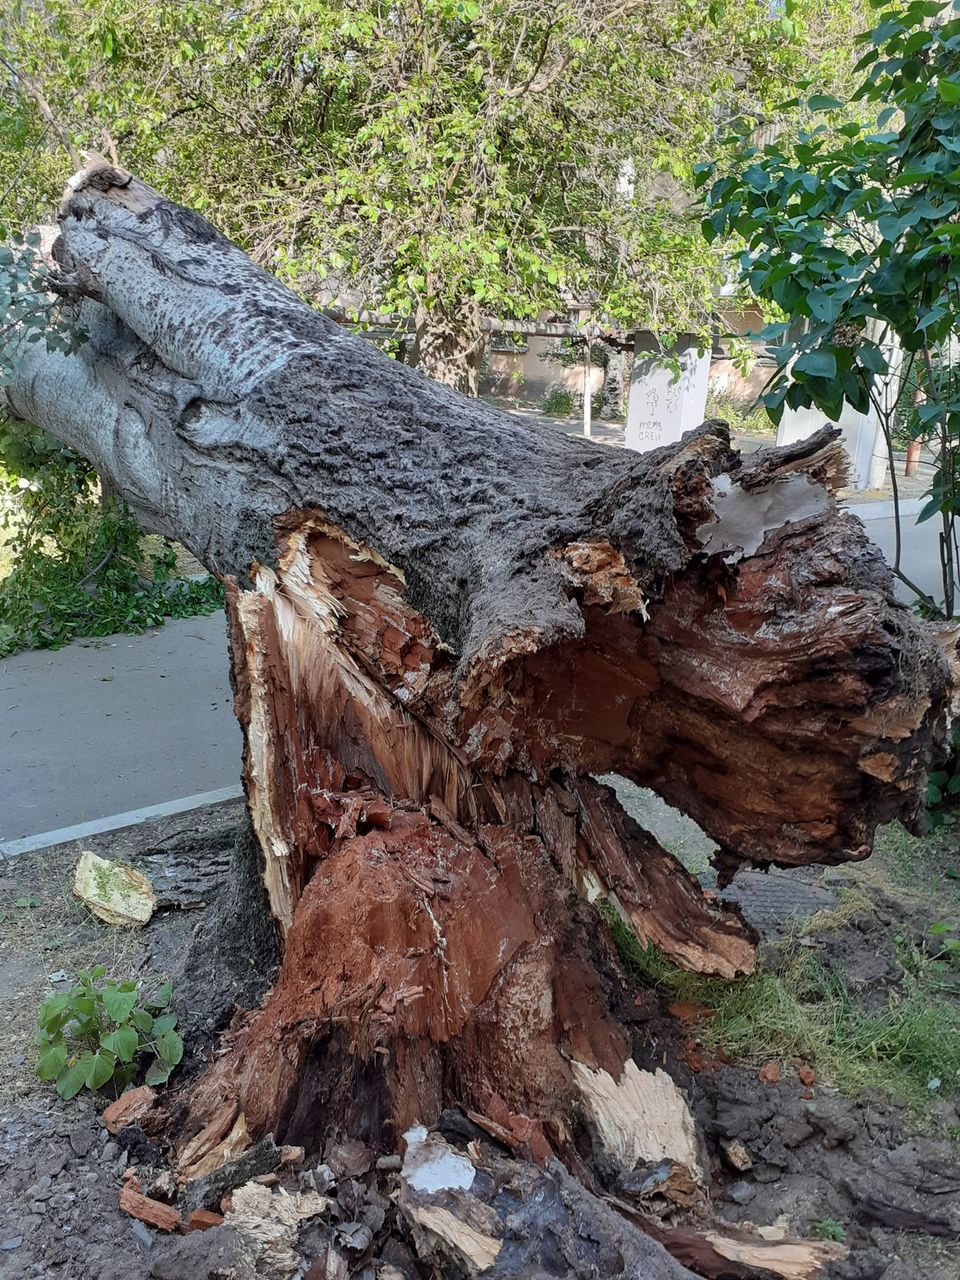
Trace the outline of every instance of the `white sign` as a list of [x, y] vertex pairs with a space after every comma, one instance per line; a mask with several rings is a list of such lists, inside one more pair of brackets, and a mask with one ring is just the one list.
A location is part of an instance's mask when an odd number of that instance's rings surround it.
[[665, 364], [663, 356], [647, 349], [651, 342], [645, 335], [638, 335], [631, 375], [625, 441], [626, 447], [642, 452], [680, 440], [683, 433], [700, 425], [704, 419], [710, 361], [710, 351], [699, 354], [696, 346], [686, 346], [675, 351], [680, 367], [679, 377], [674, 367]]

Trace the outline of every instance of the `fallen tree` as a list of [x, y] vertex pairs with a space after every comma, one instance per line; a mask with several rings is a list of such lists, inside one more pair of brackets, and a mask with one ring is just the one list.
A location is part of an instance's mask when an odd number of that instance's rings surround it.
[[[453, 1107], [527, 1161], [562, 1163], [588, 1196], [665, 1157], [682, 1167], [697, 1199], [710, 1177], [700, 1138], [656, 1044], [642, 1045], [624, 1014], [620, 973], [606, 927], [589, 903], [604, 896], [639, 935], [685, 968], [732, 978], [752, 970], [755, 940], [748, 927], [627, 816], [598, 775], [612, 772], [651, 787], [714, 837], [722, 877], [743, 863], [793, 865], [867, 857], [877, 823], [918, 824], [926, 766], [944, 731], [949, 676], [936, 640], [895, 601], [883, 558], [833, 496], [844, 475], [835, 431], [741, 461], [722, 423], [708, 423], [678, 445], [639, 456], [550, 432], [428, 381], [312, 311], [197, 216], [100, 160], [72, 179], [61, 211], [57, 284], [88, 336], [72, 353], [25, 345], [5, 394], [8, 409], [84, 454], [124, 495], [145, 527], [178, 539], [226, 582], [236, 710], [245, 735], [244, 778], [266, 900], [283, 948], [278, 976], [264, 1007], [236, 1021], [218, 1059], [163, 1114], [179, 1175], [196, 1180], [265, 1137], [317, 1151], [333, 1130], [392, 1152], [405, 1132]], [[664, 1244], [703, 1275], [762, 1275], [762, 1264], [705, 1243], [660, 1232]], [[663, 1253], [649, 1276], [682, 1275]]]

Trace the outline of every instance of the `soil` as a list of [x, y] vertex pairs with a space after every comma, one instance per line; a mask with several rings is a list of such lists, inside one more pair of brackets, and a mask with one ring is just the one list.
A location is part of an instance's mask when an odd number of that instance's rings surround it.
[[[118, 1194], [127, 1165], [135, 1165], [146, 1190], [164, 1196], [161, 1153], [133, 1126], [112, 1137], [98, 1119], [109, 1098], [84, 1094], [66, 1104], [32, 1073], [36, 1006], [80, 967], [103, 962], [112, 976], [142, 975], [148, 986], [172, 975], [175, 1002], [189, 1050], [184, 1074], [210, 1053], [235, 1001], [248, 1006], [258, 998], [258, 983], [237, 969], [216, 1002], [206, 998], [213, 986], [198, 957], [209, 954], [231, 878], [230, 859], [246, 839], [242, 805], [236, 802], [86, 840], [86, 848], [145, 870], [158, 890], [160, 910], [142, 931], [120, 930], [101, 924], [71, 897], [68, 883], [80, 846], [62, 845], [0, 864], [0, 1009], [6, 1029], [0, 1078], [0, 1280], [34, 1276], [68, 1280], [185, 1280], [228, 1273], [236, 1264], [237, 1242], [228, 1227], [168, 1237], [119, 1212]], [[701, 1063], [682, 1052], [688, 1032], [666, 1013], [666, 1000], [641, 999], [635, 1052], [642, 1067], [655, 1043], [685, 1089], [708, 1141], [713, 1214], [732, 1224], [749, 1223], [802, 1235], [842, 1230], [851, 1256], [822, 1274], [832, 1280], [960, 1280], [960, 1117], [951, 1099], [938, 1097], [922, 1118], [873, 1089], [849, 1099], [821, 1080], [807, 1086], [789, 1061], [772, 1084], [760, 1082], [756, 1064]], [[868, 1005], [900, 982], [903, 938], [926, 937], [939, 906], [848, 868], [827, 873], [816, 883], [748, 874], [734, 883], [742, 908], [765, 935], [770, 960], [788, 932], [847, 974], [854, 994]], [[397, 1173], [374, 1167], [372, 1154], [346, 1144], [280, 1173], [290, 1191], [315, 1187], [330, 1197], [328, 1209], [302, 1227], [297, 1244], [301, 1277], [333, 1241], [355, 1275], [423, 1276], [398, 1237], [389, 1196]], [[482, 1137], [463, 1118], [449, 1117], [443, 1131], [451, 1141]], [[740, 1144], [749, 1168], [730, 1168], [729, 1144]], [[208, 1208], [217, 1209], [223, 1188], [211, 1188]]]

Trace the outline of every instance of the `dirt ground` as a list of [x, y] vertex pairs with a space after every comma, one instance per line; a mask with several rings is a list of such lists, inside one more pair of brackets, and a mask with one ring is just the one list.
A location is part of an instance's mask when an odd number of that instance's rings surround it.
[[[166, 1238], [118, 1211], [118, 1194], [125, 1167], [135, 1164], [148, 1185], [161, 1174], [162, 1155], [133, 1128], [111, 1138], [97, 1118], [108, 1099], [83, 1094], [67, 1104], [33, 1075], [37, 1005], [81, 968], [100, 962], [117, 979], [140, 975], [150, 984], [170, 975], [190, 1058], [207, 1052], [217, 1027], [179, 997], [175, 977], [192, 938], [203, 937], [226, 875], [242, 812], [237, 802], [87, 840], [84, 847], [144, 869], [158, 890], [162, 908], [142, 931], [118, 930], [93, 919], [68, 891], [78, 845], [62, 846], [0, 864], [0, 1011], [5, 1029], [0, 1077], [0, 1278], [49, 1277], [59, 1280], [186, 1280], [215, 1275], [233, 1248], [224, 1229]], [[713, 1213], [726, 1221], [845, 1240], [851, 1256], [823, 1274], [832, 1280], [960, 1280], [960, 1120], [955, 1103], [960, 1079], [937, 1079], [924, 1106], [911, 1097], [892, 1098], [874, 1084], [844, 1093], [818, 1061], [812, 1085], [799, 1077], [814, 1056], [792, 1057], [788, 1048], [769, 1050], [777, 1070], [758, 1077], [767, 1060], [761, 1028], [751, 1046], [731, 1056], [718, 1043], [728, 1036], [748, 1044], [731, 1019], [715, 1032], [682, 1011], [679, 1025], [667, 1012], [672, 993], [661, 984], [635, 1005], [635, 1056], [642, 1067], [666, 1050], [707, 1138]], [[812, 953], [824, 970], [845, 973], [857, 1011], [886, 1008], [912, 980], [909, 957], [920, 950], [925, 958], [960, 920], [960, 883], [952, 875], [958, 841], [942, 838], [935, 855], [894, 831], [869, 865], [824, 871], [803, 880], [751, 875], [734, 882], [745, 912], [764, 933], [763, 963], [774, 973], [790, 957]], [[425, 1275], [394, 1240], [385, 1254], [380, 1247], [390, 1230], [389, 1193], [392, 1173], [363, 1160], [359, 1169], [336, 1168], [336, 1151], [318, 1168], [291, 1173], [292, 1187], [325, 1178], [334, 1219], [305, 1227], [299, 1240], [301, 1278], [337, 1231], [352, 1273], [365, 1278]], [[944, 999], [954, 999], [952, 969], [940, 973]]]

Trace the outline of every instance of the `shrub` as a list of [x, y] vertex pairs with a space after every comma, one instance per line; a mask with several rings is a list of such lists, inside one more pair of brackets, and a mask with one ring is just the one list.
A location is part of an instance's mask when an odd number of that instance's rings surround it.
[[545, 415], [558, 418], [571, 417], [575, 409], [575, 397], [568, 389], [554, 388], [546, 392], [541, 400], [540, 408]]
[[37, 1041], [38, 1048], [37, 1075], [42, 1081], [54, 1081], [61, 1098], [71, 1099], [85, 1087], [94, 1091], [113, 1081], [120, 1090], [137, 1076], [141, 1061], [148, 1053], [155, 1056], [144, 1077], [149, 1086], [164, 1083], [183, 1056], [183, 1041], [175, 1029], [177, 1015], [170, 1011], [171, 984], [167, 981], [152, 999], [139, 1002], [140, 984], [137, 980], [118, 982], [105, 978], [104, 966], [78, 971], [76, 983], [70, 990], [49, 996], [39, 1007]]

